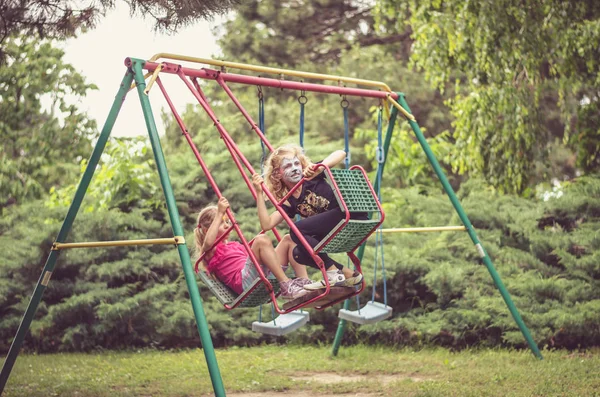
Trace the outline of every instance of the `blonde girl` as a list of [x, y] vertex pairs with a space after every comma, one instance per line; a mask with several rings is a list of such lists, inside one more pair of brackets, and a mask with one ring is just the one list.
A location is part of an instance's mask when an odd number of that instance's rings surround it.
[[[305, 177], [305, 182], [293, 192], [282, 206], [287, 215], [291, 218], [298, 214], [303, 218], [295, 223], [300, 232], [313, 248], [345, 217], [329, 184], [325, 181], [322, 167], [317, 168], [304, 153], [303, 149], [296, 145], [284, 145], [273, 151], [265, 162], [265, 170], [264, 183], [278, 201], [282, 200], [294, 186]], [[327, 275], [331, 286], [352, 286], [362, 282], [362, 275], [340, 264], [324, 253], [317, 254], [323, 261], [327, 271]], [[269, 215], [261, 192], [259, 188], [260, 197], [257, 201], [259, 219], [263, 230], [270, 230], [283, 221], [282, 215], [276, 211]], [[318, 268], [312, 257], [301, 244], [299, 238], [291, 232], [291, 240], [297, 245], [293, 250], [293, 259], [299, 263]], [[339, 150], [332, 153], [319, 163], [332, 167], [343, 161], [346, 155], [345, 151]], [[318, 289], [326, 287], [325, 280], [304, 285], [304, 289]], [[367, 219], [367, 213], [350, 214], [352, 219]], [[256, 186], [261, 177], [256, 174], [253, 178], [253, 182]]]
[[[220, 197], [217, 206], [208, 206], [201, 210], [198, 216], [197, 225], [194, 231], [196, 249], [200, 255], [205, 254], [202, 264], [202, 269], [216, 276], [216, 277], [235, 292], [239, 294], [249, 287], [259, 275], [252, 261], [245, 248], [241, 243], [234, 241], [228, 241], [226, 235], [216, 246], [214, 242], [226, 232], [231, 225], [226, 213], [229, 204], [226, 198]], [[287, 256], [290, 249], [291, 239], [281, 240], [285, 242], [279, 245], [277, 253], [270, 240], [266, 235], [260, 235], [255, 238], [251, 248], [259, 263], [265, 266], [279, 281], [281, 289], [281, 297], [285, 299], [295, 299], [302, 296], [308, 292], [295, 282], [285, 275], [283, 267], [288, 265]]]

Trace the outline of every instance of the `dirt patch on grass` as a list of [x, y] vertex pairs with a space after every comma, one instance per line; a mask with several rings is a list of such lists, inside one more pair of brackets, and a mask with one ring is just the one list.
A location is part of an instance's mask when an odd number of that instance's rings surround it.
[[[435, 379], [417, 374], [381, 374], [377, 375], [351, 374], [344, 375], [336, 373], [323, 373], [301, 372], [289, 377], [289, 378], [296, 382], [300, 382], [310, 384], [338, 384], [342, 383], [346, 384], [355, 382], [370, 381], [374, 381], [380, 384], [386, 385], [393, 382], [408, 380], [415, 382], [431, 381]], [[229, 393], [228, 396], [241, 397], [239, 396], [250, 397], [279, 397], [283, 396], [290, 397], [310, 397], [315, 396], [315, 392], [308, 390], [286, 390], [288, 391], [276, 392], [271, 391], [267, 392], [245, 393]], [[354, 393], [335, 394], [321, 394], [328, 397], [372, 397], [386, 395], [385, 393], [377, 392], [358, 392]]]
[[335, 373], [300, 373], [295, 376], [289, 377], [295, 381], [313, 382], [317, 383], [326, 384], [347, 383], [365, 381], [375, 381], [381, 384], [387, 384], [398, 381], [411, 380], [415, 382], [419, 382], [433, 379], [416, 374], [392, 374], [370, 375], [353, 374], [351, 375], [342, 375]]
[[[247, 393], [229, 393], [226, 395], [237, 397], [241, 396], [248, 397], [281, 397], [283, 394], [287, 397], [313, 397], [316, 395], [315, 392], [307, 391], [286, 391], [284, 392], [269, 392]], [[323, 396], [332, 397], [372, 397], [379, 396], [382, 394], [360, 393], [346, 393], [342, 394], [326, 394]]]

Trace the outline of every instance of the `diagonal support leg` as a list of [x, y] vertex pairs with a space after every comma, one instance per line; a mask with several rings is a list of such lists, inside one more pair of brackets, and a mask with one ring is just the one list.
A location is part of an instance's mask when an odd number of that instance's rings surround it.
[[[469, 235], [477, 250], [482, 261], [485, 265], [516, 323], [520, 329], [534, 355], [539, 359], [543, 359], [539, 349], [522, 319], [508, 291], [504, 285], [489, 256], [483, 247], [467, 215], [459, 201], [445, 174], [422, 133], [418, 124], [413, 118], [408, 120], [410, 125], [449, 198], [456, 211], [467, 230]], [[390, 98], [390, 100], [395, 107], [400, 106], [409, 113], [411, 112], [404, 95], [400, 95], [397, 102]]]
[[[105, 147], [115, 122], [128, 91], [134, 75], [128, 70], [122, 80], [120, 88], [116, 96], [106, 121], [75, 194], [57, 238], [55, 242], [64, 242], [67, 237], [79, 209], [102, 153]], [[0, 374], [0, 396], [3, 391], [15, 362], [24, 339], [39, 305], [43, 294], [50, 280], [60, 250], [53, 250], [48, 257], [44, 267], [10, 348]]]

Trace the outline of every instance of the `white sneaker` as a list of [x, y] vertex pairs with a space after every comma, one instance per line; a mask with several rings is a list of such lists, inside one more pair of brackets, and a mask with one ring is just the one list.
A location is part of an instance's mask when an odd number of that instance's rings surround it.
[[[331, 287], [338, 286], [342, 286], [345, 282], [345, 277], [341, 271], [336, 269], [336, 270], [327, 271], [327, 276]], [[326, 288], [326, 284], [325, 280], [321, 280], [310, 284], [304, 285], [304, 288], [308, 290], [314, 290]]]
[[350, 277], [345, 279], [345, 280], [342, 286], [348, 287], [352, 287], [358, 285], [362, 282], [363, 278], [363, 276], [360, 272], [355, 271], [353, 275]]

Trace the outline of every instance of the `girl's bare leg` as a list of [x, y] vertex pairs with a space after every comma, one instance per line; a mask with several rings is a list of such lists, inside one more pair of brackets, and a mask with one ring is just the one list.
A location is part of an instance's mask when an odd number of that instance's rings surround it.
[[255, 238], [252, 246], [252, 250], [256, 257], [259, 263], [264, 264], [273, 274], [279, 282], [285, 282], [290, 280], [285, 274], [281, 266], [279, 257], [272, 245], [271, 241], [266, 235], [260, 235]]
[[289, 262], [295, 273], [296, 277], [303, 278], [308, 278], [307, 269], [305, 265], [300, 264], [293, 259], [292, 253], [293, 249], [296, 245], [292, 240], [289, 234], [286, 234], [281, 240], [275, 249], [280, 262], [281, 266], [285, 266]]

